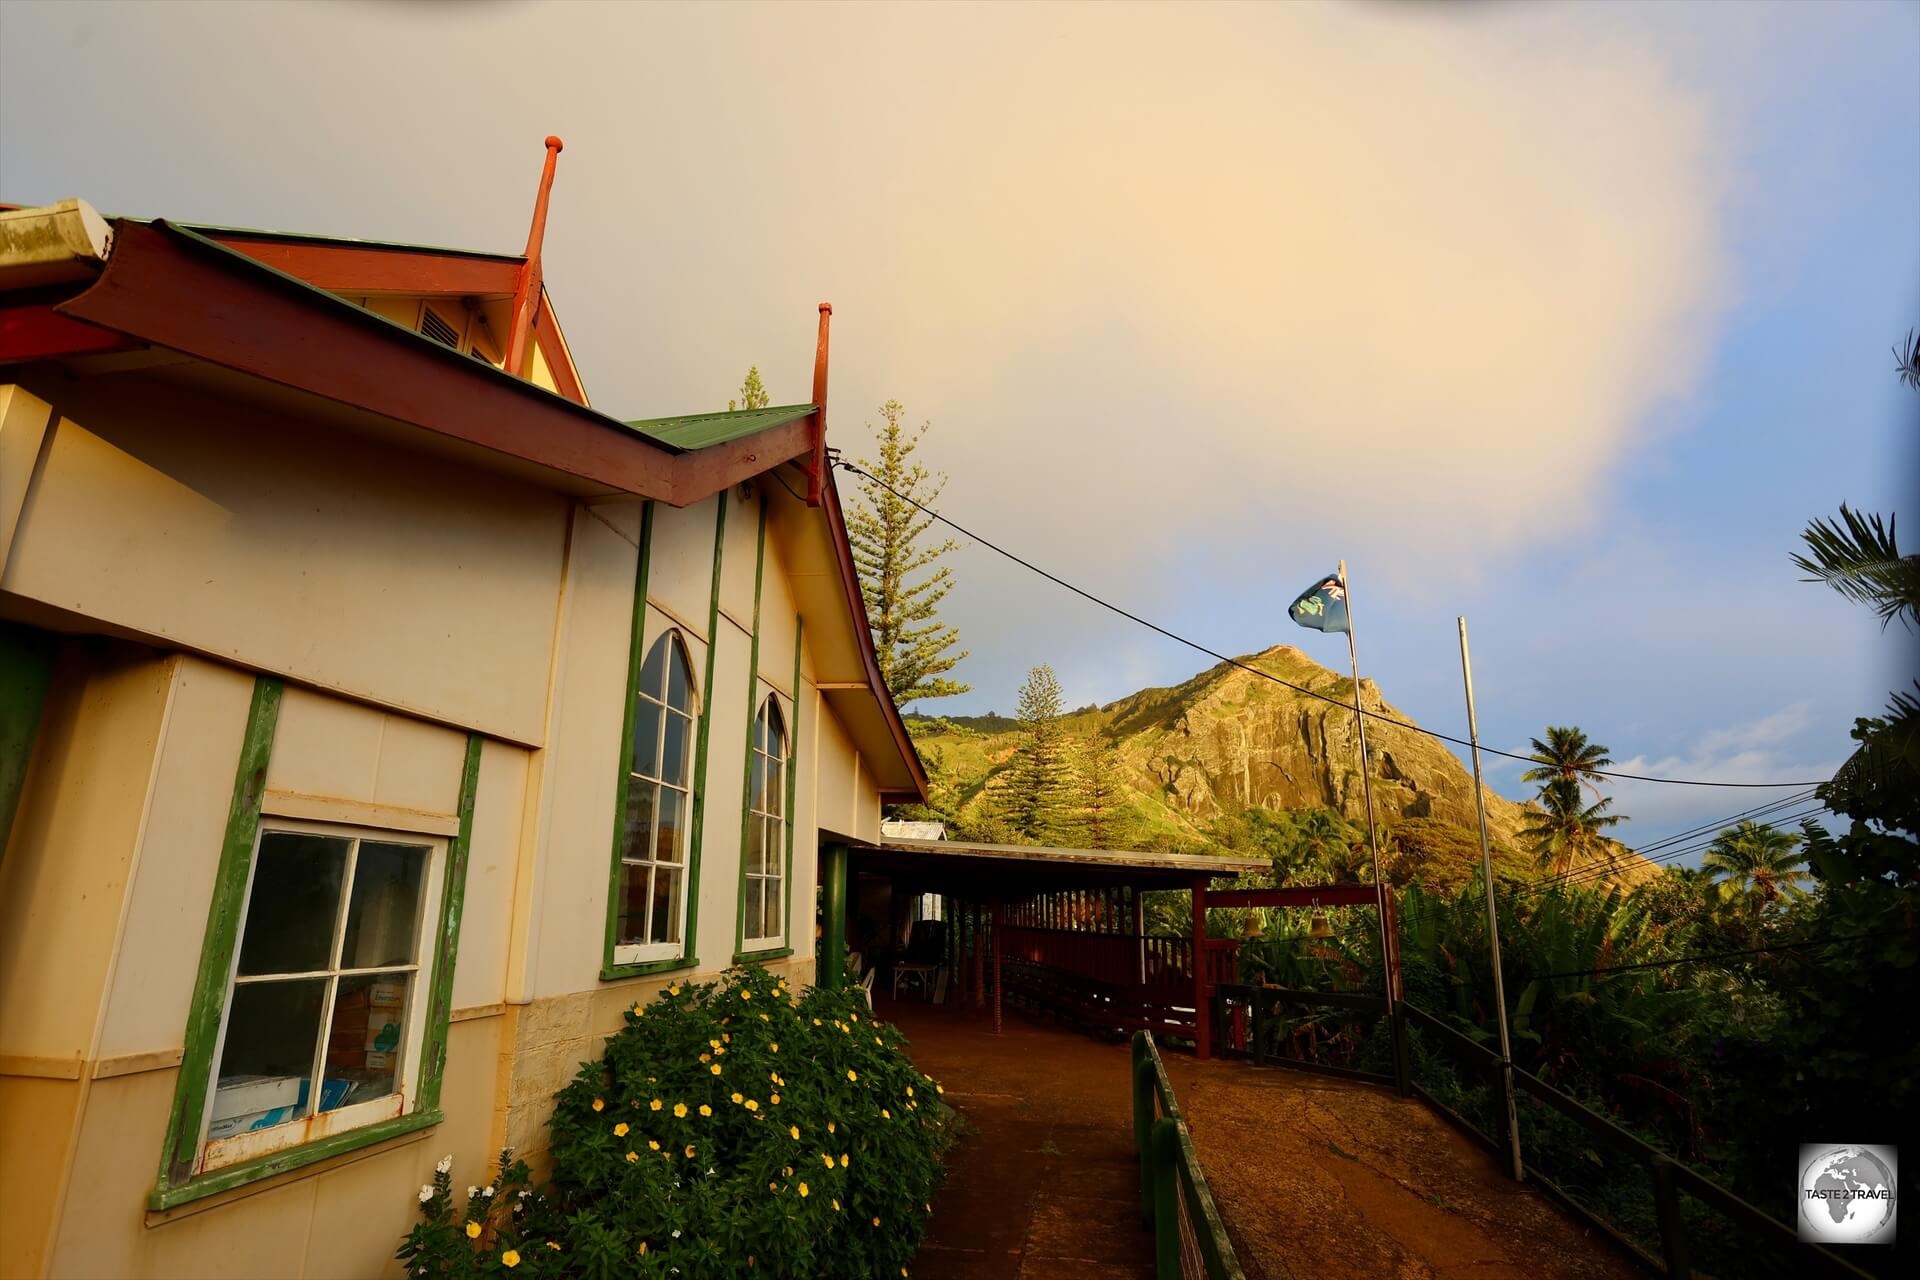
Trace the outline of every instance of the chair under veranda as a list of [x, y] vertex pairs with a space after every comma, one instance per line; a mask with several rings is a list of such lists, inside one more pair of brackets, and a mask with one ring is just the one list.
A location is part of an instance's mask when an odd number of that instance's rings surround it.
[[945, 966], [946, 948], [946, 922], [939, 920], [923, 919], [913, 922], [904, 954], [894, 965], [892, 990], [895, 998], [899, 997], [903, 982], [911, 980], [929, 1001], [934, 998], [939, 977]]

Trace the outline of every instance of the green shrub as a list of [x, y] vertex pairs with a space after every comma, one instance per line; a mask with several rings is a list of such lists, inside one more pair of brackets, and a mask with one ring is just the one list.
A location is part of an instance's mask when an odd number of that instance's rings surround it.
[[898, 1031], [874, 1021], [857, 989], [811, 989], [796, 1003], [781, 979], [753, 966], [730, 970], [718, 984], [672, 986], [652, 1003], [627, 1011], [625, 1028], [607, 1040], [606, 1053], [559, 1093], [551, 1122], [553, 1182], [539, 1193], [510, 1192], [516, 1209], [498, 1209], [514, 1168], [504, 1160], [499, 1189], [458, 1219], [448, 1193], [425, 1198], [423, 1217], [400, 1254], [416, 1275], [653, 1276], [893, 1277], [907, 1274], [924, 1228], [950, 1118], [936, 1082], [914, 1069]]

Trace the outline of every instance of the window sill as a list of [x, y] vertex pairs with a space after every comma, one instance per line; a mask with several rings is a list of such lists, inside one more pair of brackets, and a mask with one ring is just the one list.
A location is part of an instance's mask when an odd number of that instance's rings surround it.
[[794, 949], [789, 946], [758, 950], [737, 951], [732, 958], [733, 964], [759, 963], [786, 958], [794, 955]]
[[148, 1210], [158, 1212], [171, 1210], [212, 1195], [289, 1172], [437, 1125], [444, 1119], [439, 1109], [429, 1109], [398, 1117], [195, 1177], [186, 1182], [155, 1189], [148, 1198]]
[[693, 957], [679, 957], [659, 960], [628, 963], [604, 962], [600, 972], [600, 980], [605, 981], [614, 981], [628, 978], [693, 969], [697, 968], [699, 961]]

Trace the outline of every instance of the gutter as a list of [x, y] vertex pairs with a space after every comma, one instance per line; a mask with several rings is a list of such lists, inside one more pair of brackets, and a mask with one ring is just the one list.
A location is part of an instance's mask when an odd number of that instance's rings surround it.
[[114, 236], [110, 224], [82, 200], [70, 199], [51, 206], [0, 212], [0, 289], [15, 290], [91, 279], [102, 270], [110, 253]]

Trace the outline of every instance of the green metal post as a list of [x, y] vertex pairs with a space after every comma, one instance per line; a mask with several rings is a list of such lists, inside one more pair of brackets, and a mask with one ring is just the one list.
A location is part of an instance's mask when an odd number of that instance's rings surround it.
[[845, 981], [847, 879], [848, 875], [848, 850], [844, 844], [829, 844], [822, 854], [823, 913], [824, 917], [820, 971], [815, 984], [823, 988], [839, 988]]
[[1175, 1120], [1163, 1116], [1153, 1123], [1151, 1135], [1151, 1158], [1154, 1168], [1153, 1189], [1155, 1264], [1157, 1280], [1180, 1280], [1182, 1274], [1177, 1198], [1181, 1193], [1178, 1165], [1178, 1139]]

